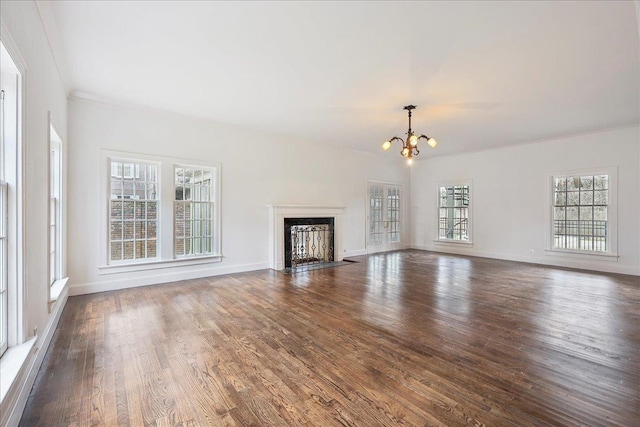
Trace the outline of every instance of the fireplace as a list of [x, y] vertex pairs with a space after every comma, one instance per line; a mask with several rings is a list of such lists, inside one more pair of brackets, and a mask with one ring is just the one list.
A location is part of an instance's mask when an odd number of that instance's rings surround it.
[[341, 218], [344, 208], [331, 206], [281, 205], [268, 205], [269, 211], [269, 246], [270, 268], [277, 270], [282, 270], [286, 268], [293, 268], [304, 265], [342, 261], [342, 249]]
[[295, 268], [334, 262], [334, 218], [330, 217], [323, 218], [284, 218], [284, 264], [285, 268]]

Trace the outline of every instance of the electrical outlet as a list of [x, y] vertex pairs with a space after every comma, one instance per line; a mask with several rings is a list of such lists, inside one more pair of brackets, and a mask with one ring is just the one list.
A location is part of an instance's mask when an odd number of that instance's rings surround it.
[[533, 257], [535, 255], [535, 251], [536, 250], [532, 249], [531, 248], [530, 253]]
[[33, 335], [36, 336], [37, 336], [38, 327], [37, 326], [33, 328]]

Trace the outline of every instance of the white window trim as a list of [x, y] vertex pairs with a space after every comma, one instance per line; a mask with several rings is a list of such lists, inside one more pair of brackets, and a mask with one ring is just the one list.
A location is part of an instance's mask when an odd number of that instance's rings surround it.
[[[220, 203], [221, 199], [220, 188], [221, 164], [212, 162], [203, 162], [199, 160], [147, 155], [147, 154], [108, 150], [100, 150], [98, 170], [101, 178], [99, 186], [100, 216], [99, 228], [100, 244], [98, 268], [98, 274], [102, 275], [142, 271], [165, 268], [215, 263], [220, 262], [223, 257], [221, 247], [221, 228]], [[110, 160], [153, 163], [158, 164], [158, 171], [157, 254], [157, 258], [114, 263], [109, 263], [109, 227], [109, 190], [111, 173]], [[175, 164], [185, 164], [200, 168], [215, 169], [215, 207], [216, 223], [214, 224], [216, 253], [199, 256], [175, 258], [173, 252], [173, 217], [174, 185], [173, 169]]]
[[[563, 257], [570, 257], [574, 258], [610, 260], [616, 261], [619, 257], [618, 250], [618, 230], [617, 217], [618, 195], [618, 166], [609, 166], [607, 167], [597, 167], [554, 172], [548, 175], [547, 182], [546, 237], [545, 255]], [[608, 175], [609, 179], [609, 190], [607, 211], [608, 233], [608, 239], [607, 243], [608, 251], [592, 251], [568, 249], [561, 249], [553, 248], [553, 230], [554, 186], [554, 178], [562, 176], [578, 176], [580, 175]]]
[[[462, 180], [458, 180], [446, 181], [438, 183], [436, 187], [435, 228], [435, 237], [432, 241], [439, 245], [446, 245], [450, 244], [455, 245], [460, 245], [473, 246], [473, 179], [464, 179]], [[468, 226], [468, 232], [469, 240], [458, 240], [442, 238], [439, 237], [439, 220], [440, 198], [440, 187], [449, 187], [452, 186], [467, 186], [469, 187]]]

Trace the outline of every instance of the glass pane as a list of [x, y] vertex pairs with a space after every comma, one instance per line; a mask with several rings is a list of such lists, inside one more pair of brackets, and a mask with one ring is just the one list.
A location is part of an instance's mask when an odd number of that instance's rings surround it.
[[123, 204], [124, 218], [127, 219], [133, 219], [134, 217], [134, 209], [135, 203], [132, 201], [124, 201]]
[[566, 203], [566, 193], [562, 192], [556, 192], [555, 195], [555, 204], [558, 205], [565, 205]]
[[152, 258], [156, 257], [156, 240], [149, 240], [146, 243], [147, 258]]
[[180, 221], [184, 220], [186, 216], [185, 207], [186, 207], [185, 203], [180, 203], [176, 202], [174, 206], [174, 217], [176, 221]]
[[111, 222], [110, 231], [110, 239], [113, 240], [122, 240], [123, 231], [122, 222], [118, 221], [113, 221]]
[[581, 191], [580, 194], [580, 204], [583, 205], [592, 205], [593, 203], [593, 192], [588, 190], [586, 191]]
[[122, 260], [122, 254], [123, 256], [122, 247], [122, 242], [111, 242], [110, 255], [110, 260], [114, 261], [118, 261]]
[[184, 190], [182, 186], [176, 186], [175, 191], [175, 200], [184, 200]]
[[146, 184], [146, 199], [151, 200], [156, 200], [157, 194], [156, 184]]
[[134, 258], [134, 242], [132, 241], [124, 241], [123, 246], [124, 251], [123, 258], [126, 260], [130, 260]]
[[184, 255], [184, 239], [176, 239], [175, 242], [175, 254], [178, 255]]
[[599, 205], [607, 205], [608, 203], [608, 192], [609, 191], [605, 190], [596, 191], [598, 190], [594, 191], [594, 204]]
[[566, 178], [562, 177], [564, 178], [555, 178], [554, 181], [554, 187], [556, 191], [565, 191], [566, 189]]
[[577, 190], [579, 189], [580, 181], [579, 177], [568, 177], [566, 178], [567, 190], [571, 191], [572, 190]]
[[157, 202], [147, 202], [147, 219], [151, 219], [153, 220], [157, 219]]
[[569, 220], [578, 220], [578, 208], [576, 207], [567, 207], [566, 210], [566, 219]]
[[110, 214], [112, 219], [122, 219], [123, 215], [122, 213], [123, 203], [122, 201], [111, 201], [110, 204], [111, 208], [110, 210]]
[[146, 241], [142, 240], [142, 241], [138, 240], [136, 241], [135, 242], [135, 258], [137, 259], [146, 257]]
[[554, 219], [559, 220], [564, 220], [565, 218], [565, 208], [563, 207], [555, 207], [554, 210]]
[[113, 180], [112, 178], [111, 183], [111, 198], [115, 199], [122, 198], [123, 193], [122, 190], [122, 181], [120, 180]]
[[125, 240], [129, 240], [134, 239], [134, 222], [132, 221], [126, 221], [122, 224], [124, 225], [124, 230], [123, 237]]
[[579, 203], [579, 192], [577, 191], [573, 191], [571, 192], [567, 192], [567, 205], [578, 205]]
[[593, 209], [590, 205], [589, 207], [580, 207], [580, 219], [584, 221], [589, 221], [593, 219]]
[[151, 165], [147, 165], [147, 182], [153, 182], [153, 183], [157, 182], [157, 166]]
[[156, 232], [157, 226], [155, 221], [148, 221], [147, 224], [147, 237], [150, 238], [156, 238]]
[[594, 177], [594, 186], [596, 190], [608, 189], [608, 175], [598, 175]]
[[142, 220], [146, 219], [146, 202], [135, 202], [135, 219], [138, 220]]
[[138, 239], [146, 239], [147, 235], [146, 230], [146, 222], [144, 221], [136, 221], [135, 224], [135, 238]]
[[594, 219], [597, 220], [602, 220], [606, 221], [607, 219], [607, 207], [601, 206], [603, 207], [598, 206], [594, 208]]
[[580, 185], [582, 190], [588, 190], [593, 188], [593, 180], [594, 182], [593, 176], [583, 176], [581, 177], [580, 178]]
[[135, 199], [145, 199], [146, 195], [146, 184], [143, 182], [135, 182], [134, 185], [134, 191]]

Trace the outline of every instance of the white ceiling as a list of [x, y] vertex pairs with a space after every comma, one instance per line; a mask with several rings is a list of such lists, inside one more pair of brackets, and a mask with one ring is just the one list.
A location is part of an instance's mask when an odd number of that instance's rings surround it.
[[592, 1], [562, 2], [319, 2], [51, 1], [51, 20], [44, 20], [56, 57], [68, 90], [118, 101], [170, 110], [320, 144], [330, 144], [378, 153], [382, 142], [394, 135], [403, 136], [408, 124], [403, 105], [416, 104], [413, 121], [414, 131], [435, 137], [440, 143], [436, 150], [423, 151], [422, 157], [462, 152], [540, 140], [640, 123], [640, 49], [637, 7], [634, 2]]

